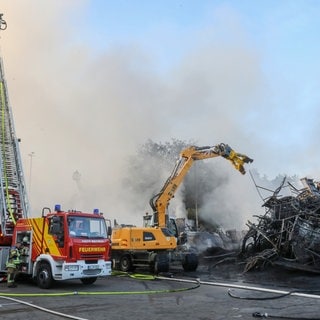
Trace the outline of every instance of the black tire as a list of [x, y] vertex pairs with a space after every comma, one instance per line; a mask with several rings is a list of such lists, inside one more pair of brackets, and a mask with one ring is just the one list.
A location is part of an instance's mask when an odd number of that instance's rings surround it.
[[198, 266], [198, 259], [197, 255], [193, 253], [190, 253], [185, 255], [183, 260], [182, 263], [182, 264], [184, 271], [188, 271], [188, 272], [192, 271], [196, 271], [196, 270]]
[[155, 258], [154, 265], [154, 273], [157, 274], [163, 272], [168, 272], [169, 270], [169, 258], [167, 254], [157, 254]]
[[119, 263], [120, 269], [121, 271], [126, 272], [132, 271], [133, 269], [132, 261], [130, 255], [126, 255], [128, 254], [124, 255], [120, 258], [120, 265]]
[[39, 267], [36, 277], [37, 286], [43, 289], [49, 289], [52, 285], [54, 281], [52, 277], [52, 273], [50, 265], [48, 263], [42, 262]]
[[85, 285], [90, 285], [94, 283], [97, 279], [97, 277], [92, 277], [88, 278], [83, 278], [79, 280]]

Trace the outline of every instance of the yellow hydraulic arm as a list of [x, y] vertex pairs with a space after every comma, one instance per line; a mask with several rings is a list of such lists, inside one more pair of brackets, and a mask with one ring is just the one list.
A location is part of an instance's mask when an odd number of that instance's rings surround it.
[[227, 144], [222, 143], [214, 146], [197, 147], [193, 146], [189, 147], [181, 151], [180, 156], [172, 172], [160, 192], [150, 200], [150, 204], [154, 212], [154, 224], [160, 227], [166, 227], [166, 210], [170, 201], [173, 197], [178, 187], [181, 183], [192, 165], [194, 161], [217, 157], [220, 156], [230, 161], [236, 170], [240, 171], [241, 174], [245, 174], [244, 164], [253, 162], [253, 160], [247, 156], [236, 152]]

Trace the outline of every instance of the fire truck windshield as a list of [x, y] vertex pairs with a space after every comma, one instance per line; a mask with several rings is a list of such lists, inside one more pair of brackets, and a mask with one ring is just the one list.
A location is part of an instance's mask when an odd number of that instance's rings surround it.
[[68, 217], [68, 222], [69, 234], [71, 237], [100, 238], [107, 238], [107, 233], [105, 220], [103, 219], [93, 217], [95, 216], [90, 217], [76, 216], [71, 216], [73, 217]]

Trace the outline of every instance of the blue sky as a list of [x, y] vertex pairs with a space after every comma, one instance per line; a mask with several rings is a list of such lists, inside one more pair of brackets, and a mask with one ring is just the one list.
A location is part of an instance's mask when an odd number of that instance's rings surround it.
[[[196, 31], [215, 23], [218, 18], [213, 11], [225, 8], [235, 15], [241, 21], [242, 26], [245, 30], [250, 41], [265, 54], [266, 62], [270, 59], [282, 69], [291, 61], [296, 62], [303, 57], [303, 61], [316, 58], [319, 48], [318, 35], [320, 7], [318, 1], [297, 1], [293, 0], [281, 1], [182, 1], [171, 0], [155, 1], [123, 1], [90, 1], [84, 14], [85, 23], [82, 25], [85, 29], [88, 39], [94, 47], [104, 47], [116, 44], [138, 42], [147, 49], [160, 50], [160, 63], [162, 58], [168, 61], [175, 61], [176, 55], [182, 54], [184, 48], [189, 48], [188, 43], [193, 43], [192, 37]], [[159, 42], [154, 40], [156, 35], [163, 35]], [[170, 47], [165, 45], [169, 43]]]
[[[151, 53], [154, 58], [154, 68], [160, 73], [165, 73], [178, 65], [188, 52], [192, 51], [194, 46], [201, 42], [201, 36], [204, 29], [209, 28], [217, 29], [218, 33], [212, 41], [231, 42], [235, 41], [232, 28], [241, 27], [243, 36], [247, 46], [252, 47], [260, 57], [259, 63], [264, 75], [267, 84], [274, 96], [270, 96], [271, 102], [279, 109], [287, 109], [275, 111], [281, 117], [285, 117], [289, 122], [293, 121], [295, 125], [304, 117], [306, 111], [315, 109], [320, 98], [317, 92], [319, 68], [317, 61], [320, 53], [319, 28], [320, 5], [318, 1], [184, 1], [91, 1], [85, 13], [88, 20], [88, 27], [85, 31], [88, 41], [95, 50], [104, 50], [116, 45], [126, 45], [137, 42], [141, 49]], [[293, 131], [293, 138], [297, 139], [310, 129], [307, 124], [313, 119], [304, 119], [308, 123], [296, 129], [296, 137]], [[283, 125], [283, 119], [277, 125]], [[209, 37], [202, 42], [210, 41]], [[292, 95], [293, 101], [287, 95]]]
[[[159, 143], [176, 139], [196, 142], [200, 145], [211, 145], [224, 142], [255, 159], [252, 167], [272, 178], [279, 174], [310, 176], [320, 180], [318, 160], [320, 153], [318, 146], [320, 101], [320, 18], [320, 2], [308, 0], [215, 1], [157, 0], [150, 1], [68, 0], [3, 0], [1, 8], [9, 28], [1, 34], [1, 48], [18, 134], [23, 138], [21, 146], [25, 167], [29, 168], [30, 152], [34, 152], [33, 197], [50, 200], [40, 187], [45, 181], [48, 167], [66, 177], [65, 186], [73, 187], [72, 171], [79, 170], [96, 198], [104, 204], [104, 195], [95, 189], [110, 190], [110, 194], [121, 194], [120, 182], [127, 158], [136, 152], [137, 147], [149, 139]], [[52, 158], [52, 150], [59, 150], [63, 157], [63, 165]], [[89, 165], [92, 154], [99, 155], [94, 165]], [[67, 191], [54, 189], [50, 192], [59, 196]], [[54, 175], [51, 183], [55, 185], [58, 178]], [[102, 173], [99, 169], [107, 163]]]

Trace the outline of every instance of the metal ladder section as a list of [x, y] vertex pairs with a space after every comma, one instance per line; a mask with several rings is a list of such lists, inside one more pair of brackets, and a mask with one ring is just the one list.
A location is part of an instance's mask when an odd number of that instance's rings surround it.
[[12, 235], [14, 226], [16, 222], [19, 218], [28, 218], [29, 204], [25, 185], [19, 146], [19, 140], [16, 138], [12, 112], [10, 108], [6, 83], [4, 75], [4, 71], [2, 59], [0, 57], [0, 171], [0, 236], [9, 237]]

